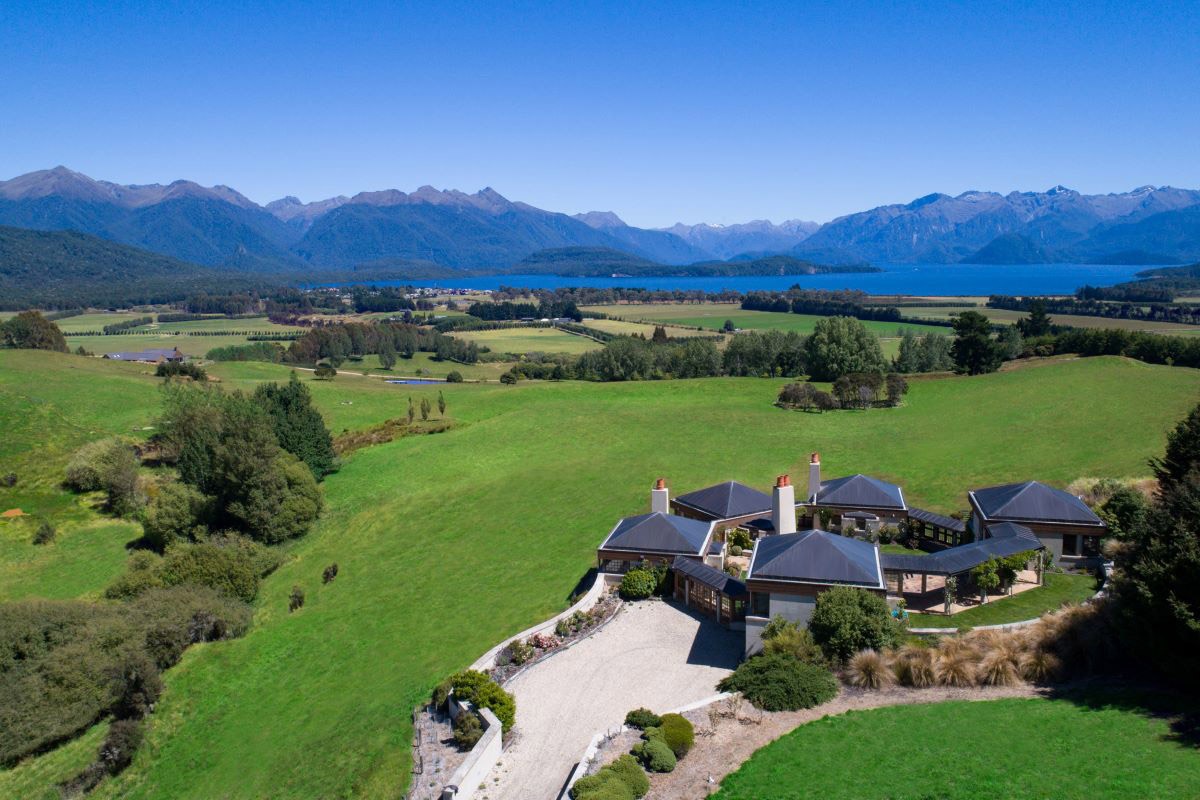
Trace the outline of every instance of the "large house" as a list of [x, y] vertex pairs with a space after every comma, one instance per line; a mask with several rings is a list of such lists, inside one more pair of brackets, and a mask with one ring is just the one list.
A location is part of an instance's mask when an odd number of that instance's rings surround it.
[[[969, 492], [973, 513], [969, 527], [958, 520], [907, 507], [901, 487], [860, 474], [822, 482], [818, 455], [811, 454], [808, 495], [798, 503], [789, 475], [779, 475], [770, 495], [733, 480], [685, 494], [672, 501], [664, 479], [659, 478], [651, 492], [650, 513], [620, 519], [596, 551], [601, 572], [622, 573], [643, 562], [672, 568], [675, 598], [728, 624], [746, 627], [746, 655], [760, 649], [762, 628], [776, 615], [806, 625], [821, 593], [839, 585], [859, 588], [884, 596], [904, 594], [906, 577], [919, 576], [923, 593], [929, 576], [945, 578], [963, 575], [991, 558], [1047, 549], [1066, 560], [1079, 560], [1098, 551], [1104, 525], [1080, 499], [1034, 481]], [[934, 554], [883, 555], [870, 535], [886, 524], [918, 526]], [[734, 527], [747, 529], [756, 537], [744, 581], [725, 573], [725, 532]], [[823, 531], [823, 519], [835, 532]]]
[[1013, 523], [1028, 528], [1054, 556], [1056, 561], [1065, 565], [1081, 561], [1099, 560], [1101, 539], [1108, 533], [1105, 524], [1080, 498], [1036, 481], [1029, 481], [973, 490], [967, 493], [972, 511], [969, 526], [977, 539], [990, 537], [996, 523]]
[[113, 360], [147, 363], [156, 364], [166, 362], [182, 362], [187, 357], [177, 348], [170, 349], [149, 349], [141, 351], [113, 352], [104, 354], [103, 358]]

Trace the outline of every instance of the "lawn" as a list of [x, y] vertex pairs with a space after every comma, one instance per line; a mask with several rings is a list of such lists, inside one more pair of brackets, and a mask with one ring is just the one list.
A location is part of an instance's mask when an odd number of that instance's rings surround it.
[[[288, 548], [288, 562], [264, 582], [253, 629], [242, 640], [197, 646], [169, 673], [144, 746], [130, 769], [92, 795], [103, 798], [377, 797], [401, 795], [410, 771], [410, 711], [442, 676], [469, 663], [496, 641], [560, 610], [616, 518], [645, 510], [651, 480], [663, 474], [678, 492], [733, 478], [764, 487], [783, 471], [802, 474], [811, 451], [819, 450], [830, 476], [862, 471], [902, 483], [912, 503], [945, 512], [962, 507], [966, 488], [1035, 477], [1061, 486], [1080, 475], [1137, 475], [1162, 448], [1166, 431], [1191, 408], [1200, 389], [1200, 372], [1098, 357], [979, 377], [916, 381], [901, 408], [819, 414], [788, 413], [772, 406], [781, 380], [725, 379], [597, 384], [573, 382], [398, 387], [351, 375], [307, 384], [334, 431], [364, 427], [405, 412], [408, 399], [444, 392], [455, 428], [435, 436], [412, 437], [358, 451], [324, 484], [328, 509], [314, 532]], [[11, 458], [49, 440], [54, 447], [22, 462], [47, 480], [64, 464], [69, 443], [154, 420], [157, 380], [132, 367], [69, 356], [0, 351], [0, 422], [37, 414], [35, 424], [18, 424], [0, 454]], [[287, 378], [286, 366], [224, 363], [213, 369], [227, 387], [252, 387], [257, 381]], [[104, 584], [109, 567], [64, 560], [63, 574], [84, 588]], [[41, 483], [45, 508], [75, 513], [70, 496]], [[2, 539], [0, 563], [29, 558], [32, 544]], [[58, 750], [0, 776], [0, 790], [17, 775], [34, 774]], [[304, 587], [308, 601], [302, 612], [286, 612], [293, 585]], [[322, 568], [336, 561], [340, 571], [334, 584], [321, 585]], [[894, 738], [887, 745], [921, 765]]]
[[[643, 323], [612, 319], [584, 319], [582, 325], [601, 331], [618, 335], [640, 335], [649, 339], [653, 334], [656, 327], [654, 323]], [[692, 329], [673, 327], [667, 330], [669, 337], [683, 337], [709, 335], [713, 335], [715, 331], [699, 331]]]
[[[822, 316], [760, 311], [743, 311], [738, 304], [720, 303], [672, 303], [668, 304], [624, 304], [586, 307], [585, 311], [599, 312], [630, 321], [648, 321], [718, 330], [730, 319], [738, 329], [757, 330], [772, 329], [810, 334]], [[868, 330], [881, 337], [896, 337], [899, 331], [911, 329], [918, 333], [948, 334], [949, 328], [913, 323], [863, 321]]]
[[1046, 573], [1044, 585], [1009, 597], [994, 597], [987, 603], [950, 616], [931, 614], [910, 613], [909, 626], [915, 628], [956, 628], [1009, 623], [1033, 619], [1046, 612], [1055, 610], [1066, 604], [1080, 603], [1094, 595], [1097, 590], [1095, 577], [1085, 574], [1063, 573]]
[[983, 702], [953, 702], [890, 707], [868, 711], [853, 711], [807, 723], [758, 751], [735, 772], [725, 778], [713, 800], [829, 800], [953, 798], [957, 800], [1011, 800], [1040, 797], [1061, 800], [1130, 800], [1195, 797], [1200, 781], [1200, 757], [1193, 746], [1174, 740], [1167, 720], [1132, 710], [1119, 701], [1111, 705], [1056, 699], [1009, 699]]
[[373, 375], [381, 378], [396, 377], [421, 377], [444, 378], [452, 371], [458, 371], [466, 381], [497, 381], [502, 374], [510, 369], [514, 362], [508, 361], [482, 362], [474, 364], [464, 364], [448, 361], [435, 361], [432, 353], [418, 352], [410, 359], [398, 358], [391, 371], [382, 369], [377, 355], [371, 354], [364, 356], [361, 361], [346, 360], [339, 368], [339, 375], [343, 372], [356, 372], [366, 369]]
[[474, 341], [477, 345], [489, 347], [492, 352], [522, 354], [534, 352], [578, 354], [602, 347], [600, 343], [586, 337], [569, 333], [553, 328], [515, 327], [494, 330], [454, 332], [453, 336], [468, 341]]

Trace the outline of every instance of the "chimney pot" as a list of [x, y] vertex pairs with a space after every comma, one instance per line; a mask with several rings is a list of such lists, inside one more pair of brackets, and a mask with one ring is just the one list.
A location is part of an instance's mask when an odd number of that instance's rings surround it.
[[658, 478], [656, 482], [655, 489], [665, 489], [666, 487], [664, 478]]
[[810, 463], [815, 464], [820, 464], [819, 453], [817, 452], [812, 452], [810, 458]]

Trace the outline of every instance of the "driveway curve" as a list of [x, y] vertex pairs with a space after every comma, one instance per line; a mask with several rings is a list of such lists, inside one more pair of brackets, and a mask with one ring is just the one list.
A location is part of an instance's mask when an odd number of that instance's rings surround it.
[[517, 719], [513, 740], [478, 797], [493, 800], [554, 800], [595, 733], [621, 725], [628, 710], [644, 706], [661, 713], [715, 695], [717, 682], [736, 667], [743, 645], [744, 633], [728, 630], [688, 610], [664, 601], [646, 601], [625, 605], [616, 619], [590, 638], [523, 672], [506, 687], [516, 697]]

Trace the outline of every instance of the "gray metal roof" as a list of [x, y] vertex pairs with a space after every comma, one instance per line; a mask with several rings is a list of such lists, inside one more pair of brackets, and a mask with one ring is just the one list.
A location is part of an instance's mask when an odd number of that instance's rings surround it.
[[823, 482], [816, 496], [816, 504], [821, 505], [848, 507], [882, 508], [904, 510], [906, 507], [900, 487], [881, 480], [860, 474], [850, 476]]
[[840, 584], [876, 588], [883, 588], [883, 578], [876, 545], [865, 541], [816, 530], [807, 530], [799, 533], [767, 536], [757, 540], [747, 580], [759, 579], [824, 584]]
[[772, 497], [767, 494], [735, 481], [728, 481], [677, 497], [676, 502], [705, 513], [715, 519], [729, 519], [753, 514], [768, 513], [772, 508]]
[[610, 549], [671, 554], [701, 555], [713, 524], [674, 515], [656, 512], [622, 519], [611, 532], [600, 549]]
[[1021, 522], [1049, 522], [1101, 526], [1102, 522], [1081, 499], [1061, 490], [1053, 488], [1037, 481], [1027, 481], [975, 490], [969, 493], [987, 520], [1011, 520]]
[[699, 561], [681, 556], [677, 556], [673, 562], [672, 569], [677, 572], [688, 576], [717, 591], [734, 598], [746, 596], [748, 592], [745, 584], [722, 571], [718, 570]]
[[889, 571], [943, 575], [954, 575], [962, 573], [988, 561], [992, 557], [1002, 558], [1029, 550], [1042, 550], [1044, 546], [1032, 531], [1025, 527], [1011, 523], [1005, 523], [987, 528], [993, 537], [924, 555], [894, 554], [883, 553], [882, 558], [883, 569]]
[[909, 509], [909, 517], [922, 522], [951, 531], [960, 533], [965, 532], [965, 523], [961, 520], [941, 515], [921, 509], [915, 508]]

